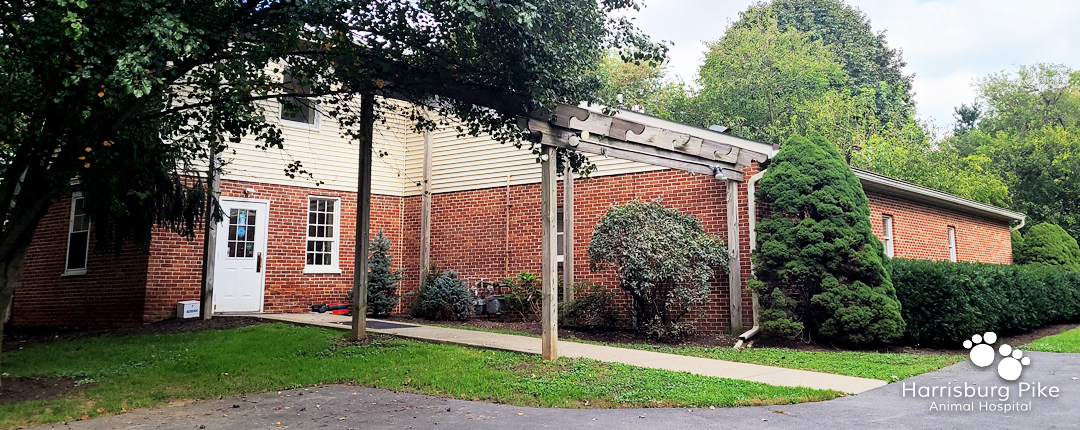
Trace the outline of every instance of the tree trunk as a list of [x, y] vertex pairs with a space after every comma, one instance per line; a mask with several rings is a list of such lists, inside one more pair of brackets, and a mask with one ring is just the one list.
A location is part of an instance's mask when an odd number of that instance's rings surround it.
[[0, 239], [0, 350], [2, 350], [4, 328], [10, 317], [15, 286], [18, 281], [23, 264], [32, 239], [38, 225], [47, 212], [52, 200], [47, 190], [41, 189], [46, 181], [27, 182], [32, 185], [23, 189], [19, 199], [15, 203], [5, 220], [1, 220]]
[[3, 343], [4, 329], [11, 316], [12, 304], [14, 289], [20, 273], [29, 244], [0, 261], [0, 350], [2, 350]]

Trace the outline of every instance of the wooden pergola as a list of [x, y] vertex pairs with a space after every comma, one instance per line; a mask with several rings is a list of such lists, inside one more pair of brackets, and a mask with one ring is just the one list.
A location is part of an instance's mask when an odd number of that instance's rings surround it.
[[[773, 146], [724, 134], [718, 131], [695, 127], [634, 112], [609, 110], [599, 106], [558, 105], [551, 115], [542, 114], [519, 117], [518, 126], [528, 132], [530, 142], [541, 145], [542, 241], [542, 354], [544, 359], [557, 359], [557, 245], [556, 240], [557, 192], [556, 150], [561, 148], [707, 175], [726, 181], [728, 238], [730, 252], [729, 289], [732, 331], [738, 334], [742, 329], [742, 285], [739, 250], [738, 185], [744, 178], [743, 168], [755, 161], [764, 163], [774, 152]], [[372, 142], [370, 137], [361, 142], [354, 279], [352, 339], [365, 337], [367, 305], [367, 265], [369, 234]], [[572, 293], [573, 271], [573, 175], [567, 170], [564, 176], [564, 221], [566, 225], [564, 265], [567, 269], [565, 278], [567, 299]], [[361, 122], [371, 127], [373, 96], [365, 96], [362, 101]]]

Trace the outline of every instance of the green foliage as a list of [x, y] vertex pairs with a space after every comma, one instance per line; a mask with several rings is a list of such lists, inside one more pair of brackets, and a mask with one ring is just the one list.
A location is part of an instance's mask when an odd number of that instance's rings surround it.
[[542, 301], [542, 280], [534, 274], [523, 270], [513, 278], [504, 279], [503, 285], [509, 288], [510, 292], [502, 294], [505, 305], [505, 313], [513, 315], [523, 321], [536, 321], [541, 317]]
[[1018, 252], [1014, 253], [1014, 264], [1035, 264], [1045, 266], [1058, 267], [1075, 271], [1080, 270], [1080, 247], [1075, 239], [1059, 226], [1048, 223], [1041, 223], [1030, 228], [1023, 237], [1021, 244], [1017, 246]]
[[[698, 80], [701, 89], [697, 96], [696, 116], [683, 119], [701, 126], [716, 124], [729, 126], [734, 134], [745, 138], [774, 143], [778, 143], [795, 134], [843, 132], [847, 130], [863, 130], [866, 126], [838, 127], [838, 124], [857, 124], [874, 114], [865, 111], [872, 105], [872, 99], [863, 99], [843, 88], [847, 78], [836, 56], [819, 42], [812, 41], [809, 35], [790, 28], [778, 28], [774, 16], [765, 15], [751, 25], [730, 27], [719, 41], [710, 44]], [[851, 142], [852, 133], [845, 133], [844, 137], [832, 136], [837, 141]]]
[[1075, 237], [1080, 234], [1080, 209], [1073, 203], [1080, 190], [1080, 179], [1073, 172], [1080, 171], [1080, 89], [1080, 71], [1061, 65], [1039, 63], [1031, 66], [1020, 66], [1014, 71], [991, 74], [977, 82], [977, 101], [969, 110], [964, 132], [952, 140], [961, 153], [985, 158], [1001, 180], [1009, 185], [1009, 208], [1026, 214], [1030, 224], [1047, 222], [1059, 225]]
[[385, 236], [384, 231], [380, 229], [377, 234], [370, 242], [370, 254], [368, 262], [368, 310], [375, 316], [382, 316], [389, 315], [400, 299], [397, 293], [399, 281], [403, 279], [402, 270], [392, 270], [393, 254], [390, 253], [391, 241]]
[[648, 335], [664, 338], [676, 338], [693, 331], [693, 323], [684, 318], [692, 309], [705, 303], [717, 271], [726, 271], [727, 253], [726, 248], [720, 239], [705, 232], [698, 219], [664, 207], [658, 201], [648, 202], [634, 201], [626, 204], [611, 207], [594, 228], [588, 249], [592, 269], [614, 268], [619, 278], [621, 288], [629, 293], [632, 300], [631, 313]]
[[443, 271], [436, 268], [434, 270], [430, 270], [427, 277], [410, 309], [410, 314], [417, 317], [433, 320], [465, 320], [470, 318], [474, 312], [473, 304], [474, 300], [463, 280], [459, 278], [457, 272], [450, 270]]
[[618, 319], [618, 312], [615, 308], [615, 295], [606, 287], [586, 281], [575, 284], [575, 294], [572, 300], [559, 302], [559, 319], [560, 325], [593, 329], [601, 329], [615, 326]]
[[871, 112], [882, 124], [901, 124], [910, 118], [914, 110], [914, 103], [912, 99], [912, 76], [903, 74], [904, 62], [900, 51], [887, 46], [884, 32], [874, 32], [864, 13], [840, 0], [773, 0], [766, 3], [757, 3], [740, 14], [740, 18], [731, 25], [732, 29], [751, 28], [772, 17], [781, 31], [792, 29], [808, 35], [810, 41], [825, 47], [834, 55], [837, 63], [841, 64], [848, 79], [832, 83], [837, 90], [845, 89], [851, 94], [869, 93], [872, 101]]
[[1017, 260], [1019, 255], [1024, 247], [1024, 243], [1022, 234], [1017, 230], [1013, 230], [1010, 234], [1011, 238], [1012, 250], [1012, 260], [1014, 264], [1017, 264]]
[[[757, 198], [769, 206], [771, 214], [756, 225], [759, 244], [753, 255], [756, 278], [765, 285], [758, 289], [760, 298], [766, 298], [763, 314], [769, 316], [771, 323], [786, 335], [803, 323], [807, 334], [850, 345], [866, 345], [892, 342], [902, 337], [904, 326], [894, 288], [883, 265], [885, 258], [882, 245], [873, 234], [870, 226], [868, 201], [857, 179], [844, 163], [834, 146], [821, 137], [807, 138], [795, 137], [788, 140], [772, 160], [767, 172], [758, 184]], [[778, 288], [782, 294], [772, 293]], [[791, 298], [796, 302], [792, 310]]]
[[905, 342], [919, 346], [957, 348], [974, 334], [993, 331], [1000, 335], [1028, 331], [1049, 324], [1076, 321], [1080, 316], [1080, 273], [1035, 265], [1001, 265], [977, 263], [892, 259], [889, 266], [902, 306], [903, 317], [907, 323]]

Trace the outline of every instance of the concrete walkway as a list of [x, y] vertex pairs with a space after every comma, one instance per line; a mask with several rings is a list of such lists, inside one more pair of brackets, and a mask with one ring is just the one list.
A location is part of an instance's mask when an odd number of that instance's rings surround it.
[[[886, 385], [886, 381], [825, 373], [662, 353], [588, 344], [561, 340], [558, 344], [559, 356], [587, 358], [607, 362], [615, 362], [642, 367], [692, 373], [704, 376], [753, 381], [779, 386], [804, 387], [834, 390], [852, 394], [856, 394]], [[539, 338], [479, 331], [400, 323], [368, 319], [368, 331], [432, 342], [447, 343], [536, 354], [541, 353], [541, 342]], [[314, 313], [298, 313], [294, 314], [258, 314], [253, 316], [276, 321], [348, 330], [351, 325], [351, 317]]]

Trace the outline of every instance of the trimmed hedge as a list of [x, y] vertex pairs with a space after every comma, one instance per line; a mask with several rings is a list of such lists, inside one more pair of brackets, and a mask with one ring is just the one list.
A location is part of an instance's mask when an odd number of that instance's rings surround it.
[[1004, 265], [939, 261], [892, 259], [888, 264], [902, 309], [902, 315], [907, 324], [905, 343], [926, 347], [959, 348], [963, 340], [987, 330], [1003, 334], [1030, 330], [1049, 324], [1076, 321], [1080, 318], [1080, 274], [1058, 268], [1027, 265]]

